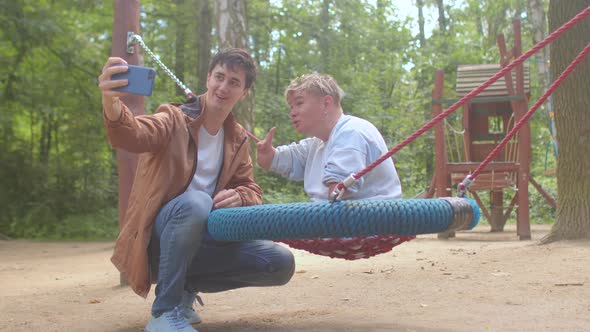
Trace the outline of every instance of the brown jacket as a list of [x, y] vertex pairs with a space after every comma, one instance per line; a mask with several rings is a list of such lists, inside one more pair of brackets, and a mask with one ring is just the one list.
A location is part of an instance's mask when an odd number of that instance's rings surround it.
[[[155, 217], [164, 204], [185, 191], [194, 175], [196, 169], [198, 133], [203, 121], [202, 113], [207, 112], [200, 107], [202, 98], [198, 97], [194, 103], [182, 105], [163, 104], [159, 107], [153, 115], [134, 117], [124, 104], [121, 117], [116, 121], [110, 121], [104, 116], [108, 139], [112, 147], [139, 154], [138, 163], [124, 218], [123, 226], [116, 242], [111, 260], [120, 272], [124, 274], [131, 287], [138, 295], [146, 297], [151, 287], [147, 250]], [[262, 204], [262, 191], [253, 179], [253, 167], [249, 152], [245, 130], [238, 124], [231, 113], [224, 123], [224, 158], [215, 193], [223, 189], [235, 189], [241, 197], [244, 206]]]

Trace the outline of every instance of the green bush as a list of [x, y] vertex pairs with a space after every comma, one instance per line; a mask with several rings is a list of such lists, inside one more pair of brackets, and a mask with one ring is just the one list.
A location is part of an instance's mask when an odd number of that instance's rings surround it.
[[10, 237], [45, 240], [115, 240], [118, 234], [118, 213], [116, 208], [107, 209], [103, 211], [89, 214], [71, 215], [59, 221], [51, 211], [51, 210], [45, 207], [39, 207], [31, 210], [24, 219], [10, 223]]

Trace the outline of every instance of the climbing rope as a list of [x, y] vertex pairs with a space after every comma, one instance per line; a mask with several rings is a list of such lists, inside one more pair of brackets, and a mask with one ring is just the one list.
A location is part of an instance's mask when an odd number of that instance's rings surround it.
[[347, 179], [336, 185], [334, 191], [331, 195], [334, 201], [341, 197], [346, 188], [355, 183], [364, 175], [392, 156], [449, 115], [475, 96], [481, 92], [509, 72], [515, 67], [519, 65], [539, 50], [543, 48], [589, 15], [590, 15], [590, 6], [589, 6], [553, 32], [540, 42], [516, 59], [469, 93], [460, 99], [447, 109], [435, 117], [396, 146], [362, 170], [356, 173], [351, 174]]

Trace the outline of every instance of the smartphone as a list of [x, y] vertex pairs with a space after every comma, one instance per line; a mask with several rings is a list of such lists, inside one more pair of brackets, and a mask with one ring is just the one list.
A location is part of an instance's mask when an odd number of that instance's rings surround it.
[[129, 71], [112, 75], [111, 79], [114, 80], [127, 79], [129, 83], [125, 86], [116, 88], [112, 90], [122, 91], [134, 94], [147, 96], [151, 96], [154, 84], [156, 73], [155, 69], [146, 67], [131, 65], [127, 65]]

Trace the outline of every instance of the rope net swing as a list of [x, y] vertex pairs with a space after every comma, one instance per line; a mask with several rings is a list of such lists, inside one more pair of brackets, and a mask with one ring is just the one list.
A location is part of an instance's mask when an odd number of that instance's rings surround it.
[[[467, 176], [457, 187], [458, 197], [453, 198], [340, 201], [342, 193], [364, 175], [407, 145], [532, 55], [589, 15], [590, 11], [588, 7], [528, 51], [500, 70], [493, 76], [449, 107], [392, 149], [362, 170], [352, 174], [334, 189], [331, 202], [318, 202], [263, 205], [215, 210], [209, 215], [208, 230], [214, 239], [224, 241], [234, 241], [260, 239], [277, 240], [299, 249], [304, 249], [313, 253], [332, 257], [348, 259], [366, 258], [389, 251], [394, 247], [419, 235], [474, 228], [479, 219], [480, 211], [475, 201], [465, 198], [466, 189], [479, 173], [500, 151], [548, 97], [574, 69], [590, 51], [590, 43], [584, 49], [517, 124], [510, 131], [502, 141], [488, 156], [473, 173]], [[189, 98], [195, 95], [187, 88], [158, 60], [158, 65], [182, 87]], [[132, 34], [131, 41], [142, 40], [140, 36]], [[145, 43], [139, 42], [146, 51]], [[155, 59], [155, 54], [148, 52]]]

